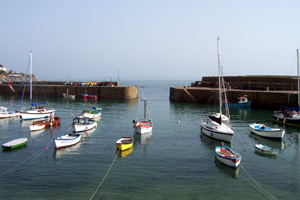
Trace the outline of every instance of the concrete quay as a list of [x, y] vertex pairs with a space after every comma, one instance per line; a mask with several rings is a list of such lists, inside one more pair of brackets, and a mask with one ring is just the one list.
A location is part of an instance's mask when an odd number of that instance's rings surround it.
[[[36, 84], [32, 86], [33, 90], [33, 96], [50, 97], [63, 97], [63, 93], [67, 93], [67, 89], [69, 94], [76, 95], [76, 98], [82, 98], [81, 94], [97, 95], [99, 99], [123, 99], [125, 100], [138, 98], [138, 90], [137, 86], [115, 86], [111, 87], [101, 86], [93, 86], [95, 87], [88, 86], [84, 86], [62, 85], [50, 85], [52, 84], [44, 85]], [[2, 84], [0, 87], [0, 95], [16, 95], [21, 96], [23, 91], [24, 85], [14, 85]], [[29, 85], [26, 85], [24, 95], [29, 96], [30, 90]]]

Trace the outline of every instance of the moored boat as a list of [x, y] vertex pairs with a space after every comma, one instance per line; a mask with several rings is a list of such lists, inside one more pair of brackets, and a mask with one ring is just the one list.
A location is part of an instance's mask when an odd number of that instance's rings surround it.
[[20, 147], [24, 145], [25, 145], [28, 140], [27, 138], [18, 138], [20, 139], [15, 139], [10, 141], [3, 144], [2, 143], [2, 148], [5, 149], [12, 149]]
[[251, 103], [252, 103], [249, 99], [248, 101], [247, 95], [246, 95], [239, 97], [237, 102], [229, 102], [228, 105], [230, 107], [251, 107]]
[[45, 125], [47, 127], [54, 125], [58, 125], [61, 121], [61, 118], [59, 117], [51, 117], [51, 116], [50, 114], [50, 119], [48, 120], [43, 120], [35, 121], [34, 120], [33, 125]]
[[73, 119], [73, 127], [75, 132], [77, 132], [86, 131], [94, 128], [97, 127], [97, 122], [93, 120], [91, 120], [87, 117], [81, 116], [77, 116], [77, 117]]
[[71, 146], [76, 144], [80, 141], [81, 137], [81, 134], [65, 134], [65, 135], [58, 137], [57, 137], [54, 139], [55, 145], [57, 149]]
[[276, 128], [272, 128], [268, 127], [263, 124], [258, 124], [254, 123], [249, 125], [251, 131], [256, 134], [263, 137], [274, 138], [283, 138], [284, 134], [285, 134], [285, 130], [284, 129]]
[[67, 93], [63, 93], [63, 97], [67, 99], [75, 99], [76, 97], [76, 95], [69, 94], [68, 89], [67, 87]]
[[[229, 142], [231, 142], [234, 134], [234, 131], [231, 124], [229, 111], [227, 99], [226, 94], [226, 90], [224, 81], [222, 68], [220, 59], [219, 40], [220, 38], [217, 39], [218, 59], [218, 80], [219, 89], [218, 87], [219, 97], [219, 111], [220, 112], [209, 115], [209, 119], [201, 119], [200, 124], [201, 129], [200, 127], [201, 132], [207, 136], [215, 139], [224, 141]], [[225, 108], [225, 114], [222, 114], [222, 104], [223, 106], [222, 99], [223, 94], [224, 94], [225, 104], [224, 102]]]
[[61, 118], [59, 117], [53, 117], [53, 119], [51, 119], [51, 115], [49, 120], [43, 120], [35, 121], [34, 120], [33, 125], [45, 125], [45, 127], [49, 127], [53, 125], [57, 125], [61, 122]]
[[215, 149], [215, 154], [217, 159], [224, 164], [231, 167], [236, 168], [238, 167], [241, 161], [241, 155], [238, 153], [234, 151], [230, 148], [226, 146], [217, 146]]
[[153, 122], [152, 124], [152, 119], [150, 119], [150, 116], [147, 120], [147, 99], [144, 99], [143, 97], [142, 101], [144, 102], [144, 119], [139, 121], [137, 120], [133, 120], [134, 127], [135, 131], [136, 132], [140, 134], [143, 134], [152, 132]]
[[0, 119], [10, 118], [19, 117], [20, 117], [20, 113], [18, 112], [7, 111], [7, 108], [2, 106], [0, 108]]
[[30, 102], [31, 106], [29, 110], [20, 112], [20, 116], [22, 119], [23, 120], [31, 120], [35, 119], [46, 118], [50, 117], [50, 114], [54, 114], [56, 110], [52, 109], [46, 109], [43, 103], [35, 103], [33, 102], [32, 93], [32, 52], [30, 52]]
[[255, 144], [255, 151], [261, 153], [272, 155], [276, 155], [277, 153], [277, 151], [271, 147], [267, 146], [268, 145], [259, 144]]
[[300, 125], [300, 88], [299, 63], [299, 49], [297, 49], [297, 83], [298, 89], [297, 87], [298, 99], [298, 104], [297, 108], [291, 108], [284, 106], [281, 107], [281, 110], [277, 111], [274, 111], [273, 117], [275, 121], [281, 123], [289, 125]]
[[222, 141], [231, 142], [234, 134], [234, 132], [232, 128], [226, 124], [221, 122], [221, 124], [220, 124], [217, 122], [210, 119], [204, 120], [206, 119], [202, 119], [200, 123], [201, 128], [200, 129], [202, 133], [209, 137]]
[[45, 128], [45, 124], [35, 124], [37, 125], [33, 125], [29, 126], [30, 132], [35, 131], [41, 130]]
[[117, 149], [117, 153], [119, 157], [124, 158], [128, 156], [128, 155], [132, 153], [133, 149], [132, 147], [123, 151], [121, 151]]
[[95, 100], [99, 99], [98, 98], [98, 96], [96, 95], [94, 95], [82, 94], [84, 100], [92, 100], [90, 99]]
[[90, 119], [95, 119], [101, 117], [101, 108], [92, 107], [94, 108], [92, 109], [83, 110], [82, 115], [82, 116], [87, 117]]
[[116, 141], [116, 145], [117, 149], [120, 149], [118, 150], [122, 151], [132, 148], [133, 144], [132, 137], [124, 137], [120, 138], [120, 139]]

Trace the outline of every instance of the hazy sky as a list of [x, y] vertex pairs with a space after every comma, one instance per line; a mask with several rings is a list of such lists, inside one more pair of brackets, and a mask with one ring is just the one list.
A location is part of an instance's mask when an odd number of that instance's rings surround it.
[[208, 76], [217, 75], [217, 37], [221, 36], [221, 61], [224, 67], [224, 75], [296, 75], [296, 49], [300, 47], [300, 0], [294, 0], [124, 0], [44, 0], [0, 0], [0, 63], [15, 71], [26, 73], [30, 50], [33, 50], [34, 72], [41, 80], [103, 80], [106, 76], [116, 80], [118, 69], [121, 80], [164, 79], [193, 80], [200, 80], [202, 76]]

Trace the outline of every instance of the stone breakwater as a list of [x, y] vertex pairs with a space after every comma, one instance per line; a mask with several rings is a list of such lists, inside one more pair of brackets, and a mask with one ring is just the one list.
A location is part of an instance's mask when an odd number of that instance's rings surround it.
[[[111, 87], [101, 86], [97, 87], [83, 86], [61, 85], [42, 85], [33, 85], [33, 96], [50, 97], [63, 97], [63, 93], [67, 93], [67, 89], [69, 94], [76, 95], [77, 98], [82, 98], [81, 94], [97, 95], [99, 99], [133, 99], [138, 98], [138, 90], [137, 86], [115, 86]], [[24, 85], [14, 85], [2, 84], [0, 87], [0, 95], [16, 95], [21, 96], [23, 91]], [[30, 90], [29, 85], [26, 85], [24, 95], [29, 96]]]
[[[297, 83], [297, 77], [293, 76], [230, 76], [224, 78], [227, 89], [227, 97], [229, 102], [236, 102], [239, 97], [246, 95], [248, 99], [252, 101], [252, 107], [277, 110], [283, 105], [293, 107], [297, 107], [298, 102]], [[216, 104], [218, 99], [218, 77], [203, 77], [201, 81], [193, 82], [190, 87], [181, 86], [177, 87], [170, 87], [170, 101], [177, 102], [187, 102], [209, 104]]]

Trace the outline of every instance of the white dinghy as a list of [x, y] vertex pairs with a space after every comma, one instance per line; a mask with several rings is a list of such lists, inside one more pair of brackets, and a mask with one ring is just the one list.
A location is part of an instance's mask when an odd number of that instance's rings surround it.
[[65, 135], [58, 137], [54, 139], [55, 143], [55, 145], [57, 149], [71, 146], [76, 144], [80, 141], [81, 137], [81, 134], [65, 134]]
[[43, 125], [39, 124], [35, 125], [33, 125], [29, 126], [30, 132], [35, 131], [41, 130], [45, 128], [45, 127], [44, 123]]
[[271, 155], [276, 155], [277, 153], [277, 151], [271, 147], [267, 146], [268, 145], [259, 144], [255, 144], [255, 151], [261, 153]]
[[274, 138], [283, 138], [284, 134], [285, 136], [285, 131], [284, 129], [276, 128], [271, 128], [259, 123], [259, 124], [254, 123], [249, 125], [251, 131], [256, 134], [263, 137]]

